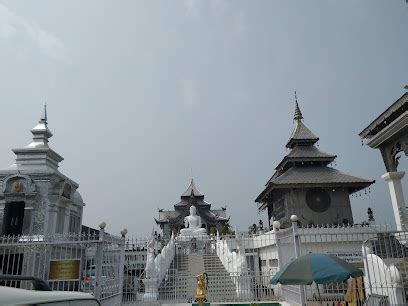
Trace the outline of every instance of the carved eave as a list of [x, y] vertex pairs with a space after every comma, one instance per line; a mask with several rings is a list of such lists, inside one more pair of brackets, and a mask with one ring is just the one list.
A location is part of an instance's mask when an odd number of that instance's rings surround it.
[[52, 194], [48, 195], [50, 202], [58, 204], [62, 206], [72, 205], [76, 206], [81, 207], [85, 206], [85, 203], [78, 203], [72, 200], [61, 195], [55, 194]]
[[371, 148], [378, 148], [383, 145], [391, 142], [402, 135], [406, 134], [408, 131], [408, 111], [405, 112], [383, 129], [370, 139], [367, 143]]
[[156, 223], [156, 224], [160, 225], [161, 224], [167, 224], [170, 222], [167, 220], [159, 220], [155, 218], [154, 219]]
[[34, 201], [40, 198], [40, 194], [36, 192], [21, 192], [19, 193], [2, 193], [0, 194], [0, 198], [1, 200], [5, 200], [7, 202], [15, 202], [31, 200]]
[[408, 110], [408, 93], [406, 93], [403, 95], [389, 107], [372, 122], [362, 131], [358, 135], [363, 139], [370, 139], [380, 132], [392, 122], [398, 120], [397, 118]]
[[23, 154], [41, 154], [41, 153], [45, 154], [54, 160], [58, 163], [64, 160], [64, 158], [56, 152], [53, 150], [47, 147], [43, 147], [45, 148], [24, 148], [12, 149], [12, 150], [16, 155]]
[[367, 143], [371, 148], [379, 149], [381, 153], [384, 163], [385, 167], [388, 172], [392, 172], [397, 171], [398, 165], [398, 154], [403, 151], [408, 156], [408, 110], [400, 116], [386, 127], [384, 128], [369, 140]]
[[303, 157], [299, 158], [295, 158], [285, 157], [278, 165], [275, 169], [276, 170], [281, 173], [288, 169], [289, 168], [293, 165], [298, 164], [320, 164], [324, 166], [326, 166], [332, 162], [336, 159], [336, 155], [332, 157], [318, 158], [313, 158], [307, 157], [303, 158]]

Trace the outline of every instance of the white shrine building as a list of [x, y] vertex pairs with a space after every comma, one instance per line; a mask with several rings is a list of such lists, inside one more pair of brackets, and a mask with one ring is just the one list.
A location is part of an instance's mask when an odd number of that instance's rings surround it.
[[16, 162], [8, 168], [0, 171], [0, 236], [17, 235], [36, 235], [80, 233], [84, 203], [78, 190], [79, 184], [58, 171], [59, 164], [64, 158], [51, 148], [48, 143], [52, 134], [47, 125], [47, 119], [46, 106], [39, 122], [31, 131], [33, 138], [31, 143], [25, 147], [12, 150], [16, 156]]

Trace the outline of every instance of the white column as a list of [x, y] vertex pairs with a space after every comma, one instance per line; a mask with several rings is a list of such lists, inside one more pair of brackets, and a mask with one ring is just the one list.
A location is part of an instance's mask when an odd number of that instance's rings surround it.
[[67, 207], [65, 208], [64, 217], [64, 223], [63, 234], [65, 235], [69, 233], [70, 216], [70, 214], [71, 210]]
[[56, 233], [56, 229], [58, 213], [58, 208], [54, 205], [50, 205], [48, 212], [48, 234], [50, 234], [52, 235]]
[[382, 177], [388, 184], [390, 192], [391, 199], [395, 220], [398, 230], [402, 230], [406, 228], [406, 224], [405, 218], [406, 212], [404, 196], [402, 188], [401, 181], [405, 174], [402, 170], [401, 172], [391, 172], [385, 173]]

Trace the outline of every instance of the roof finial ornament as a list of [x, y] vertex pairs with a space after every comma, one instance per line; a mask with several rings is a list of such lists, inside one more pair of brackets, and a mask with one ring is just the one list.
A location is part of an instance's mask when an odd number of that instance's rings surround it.
[[44, 123], [47, 124], [47, 105], [45, 102], [43, 112], [40, 119], [40, 123]]
[[296, 91], [294, 92], [295, 96], [295, 107], [294, 120], [301, 121], [299, 120], [303, 119], [303, 117], [298, 104], [297, 95]]
[[191, 192], [190, 196], [193, 197], [194, 197], [195, 193], [194, 195], [194, 188], [195, 188], [193, 176], [192, 175], [190, 186], [191, 184], [192, 189], [191, 187]]

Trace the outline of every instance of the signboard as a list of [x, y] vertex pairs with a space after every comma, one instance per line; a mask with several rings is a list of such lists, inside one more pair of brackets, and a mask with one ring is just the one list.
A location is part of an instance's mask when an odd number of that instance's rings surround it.
[[49, 280], [71, 280], [78, 279], [80, 278], [79, 274], [80, 266], [80, 260], [50, 260], [49, 273]]
[[351, 251], [349, 252], [345, 251], [343, 252], [327, 252], [327, 254], [333, 255], [347, 261], [348, 262], [352, 264], [356, 267], [362, 269], [364, 268], [364, 266], [361, 252], [355, 252]]

